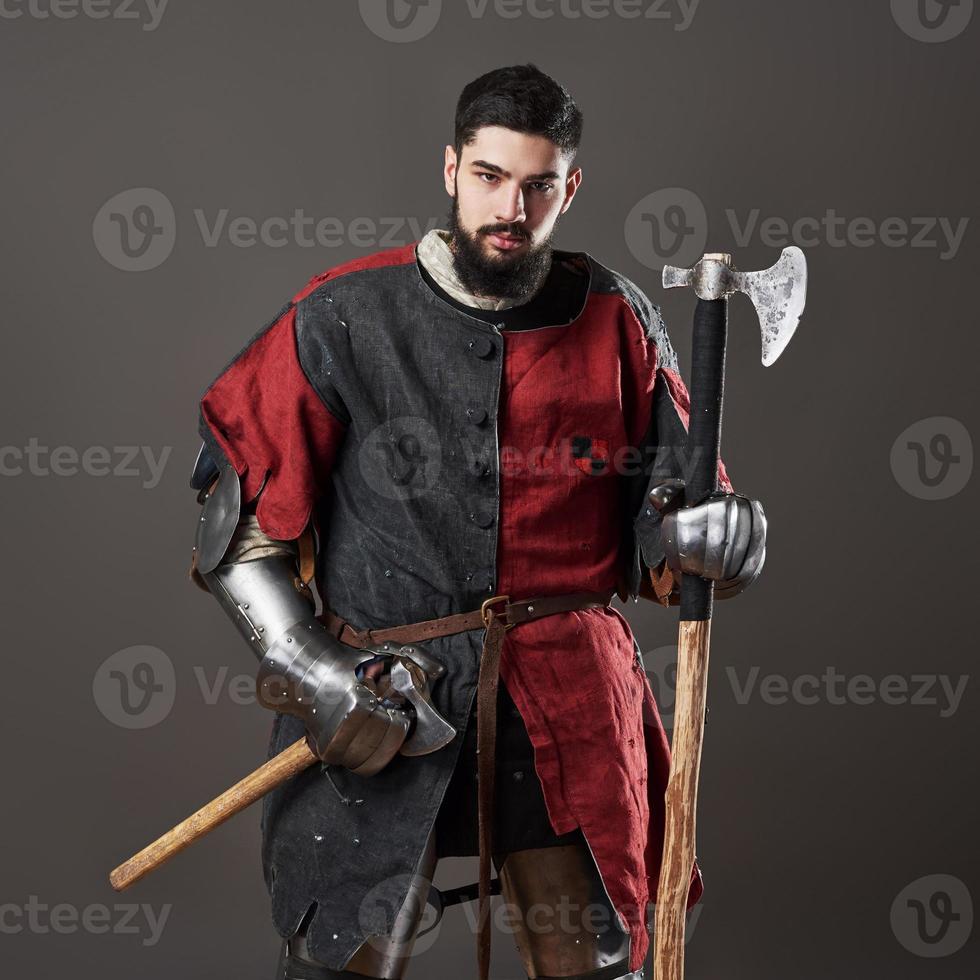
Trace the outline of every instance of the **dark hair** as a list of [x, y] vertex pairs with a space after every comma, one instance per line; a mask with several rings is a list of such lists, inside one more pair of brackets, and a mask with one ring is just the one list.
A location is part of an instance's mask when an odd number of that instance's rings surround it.
[[565, 88], [531, 63], [495, 69], [466, 84], [458, 100], [455, 117], [455, 150], [459, 158], [465, 145], [473, 142], [477, 129], [487, 126], [499, 126], [524, 133], [545, 136], [558, 146], [571, 160], [575, 155], [581, 140], [583, 121], [581, 112]]

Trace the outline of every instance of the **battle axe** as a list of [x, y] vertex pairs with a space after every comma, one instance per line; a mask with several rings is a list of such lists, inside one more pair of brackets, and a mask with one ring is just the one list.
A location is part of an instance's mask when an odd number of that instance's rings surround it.
[[[695, 506], [716, 490], [724, 392], [728, 296], [739, 291], [749, 296], [755, 307], [761, 328], [763, 366], [772, 366], [792, 338], [806, 302], [807, 266], [802, 251], [795, 246], [784, 249], [778, 262], [768, 270], [747, 273], [735, 271], [730, 254], [706, 253], [693, 269], [663, 268], [663, 287], [692, 286], [698, 298], [692, 340], [691, 403], [687, 448], [690, 470], [685, 475], [684, 506]], [[683, 980], [685, 913], [695, 851], [695, 821], [698, 779], [703, 739], [713, 582], [698, 575], [682, 574], [671, 771], [666, 792], [665, 838], [656, 907], [654, 969], [655, 980]]]

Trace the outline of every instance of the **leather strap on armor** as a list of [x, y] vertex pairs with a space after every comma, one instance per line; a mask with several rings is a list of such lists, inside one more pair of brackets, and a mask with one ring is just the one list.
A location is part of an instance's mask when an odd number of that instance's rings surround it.
[[508, 595], [493, 596], [482, 603], [480, 608], [464, 613], [399, 626], [358, 630], [327, 608], [320, 619], [332, 634], [343, 643], [358, 648], [385, 643], [416, 643], [481, 627], [485, 629], [477, 689], [478, 817], [479, 866], [478, 918], [477, 936], [479, 979], [488, 980], [490, 959], [490, 867], [492, 840], [496, 727], [496, 707], [500, 657], [506, 631], [522, 623], [562, 612], [607, 606], [617, 591], [613, 589], [604, 592], [581, 592], [535, 597], [513, 602]]

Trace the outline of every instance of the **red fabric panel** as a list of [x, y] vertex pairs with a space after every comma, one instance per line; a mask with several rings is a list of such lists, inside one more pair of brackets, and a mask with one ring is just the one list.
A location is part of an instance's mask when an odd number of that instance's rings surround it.
[[417, 242], [404, 246], [381, 251], [341, 264], [313, 277], [307, 285], [294, 297], [293, 302], [298, 303], [326, 282], [346, 274], [364, 270], [404, 264], [415, 261], [415, 247]]
[[210, 430], [243, 481], [243, 503], [251, 502], [262, 489], [256, 514], [261, 528], [272, 538], [283, 540], [295, 539], [303, 532], [316, 499], [328, 490], [330, 470], [347, 428], [331, 414], [308, 381], [299, 362], [295, 334], [295, 308], [291, 308], [244, 351], [209, 388], [201, 400], [201, 410]]
[[[498, 591], [516, 598], [575, 591], [599, 591], [617, 586], [622, 522], [633, 517], [620, 512], [621, 470], [625, 452], [647, 430], [657, 374], [655, 351], [627, 304], [620, 297], [592, 294], [583, 315], [569, 327], [531, 331], [504, 331], [505, 356], [497, 422], [500, 448], [500, 523], [498, 545]], [[639, 969], [649, 946], [645, 911], [658, 882], [663, 836], [664, 796], [669, 770], [669, 748], [648, 680], [636, 662], [630, 626], [616, 610], [603, 609], [559, 614], [521, 625], [505, 635], [500, 674], [522, 715], [535, 751], [535, 764], [553, 829], [559, 834], [580, 826], [591, 848], [612, 901], [624, 919], [632, 937], [630, 970]], [[596, 474], [578, 466], [569, 449], [575, 437], [595, 440], [613, 463]], [[695, 867], [689, 904], [701, 897], [701, 880]]]

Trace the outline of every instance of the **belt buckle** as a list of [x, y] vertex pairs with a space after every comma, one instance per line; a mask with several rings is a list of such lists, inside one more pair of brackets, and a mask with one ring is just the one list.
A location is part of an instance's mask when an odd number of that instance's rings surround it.
[[[486, 628], [490, 627], [491, 613], [498, 621], [501, 617], [488, 607], [501, 602], [507, 602], [511, 599], [509, 595], [495, 595], [484, 601], [481, 605], [481, 617]], [[504, 623], [505, 630], [511, 629], [517, 623]]]

